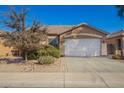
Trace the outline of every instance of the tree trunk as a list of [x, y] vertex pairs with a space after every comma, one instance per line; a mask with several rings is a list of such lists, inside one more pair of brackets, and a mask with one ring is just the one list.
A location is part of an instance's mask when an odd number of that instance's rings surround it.
[[27, 52], [24, 53], [24, 58], [27, 63]]

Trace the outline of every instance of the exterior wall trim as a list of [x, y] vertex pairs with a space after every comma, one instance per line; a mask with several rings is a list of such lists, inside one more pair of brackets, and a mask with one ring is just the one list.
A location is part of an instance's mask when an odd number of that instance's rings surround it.
[[88, 34], [85, 33], [81, 34], [77, 34], [75, 35], [75, 34], [64, 36], [64, 38], [68, 38], [72, 36], [85, 36], [91, 37], [102, 38], [102, 36], [98, 35]]

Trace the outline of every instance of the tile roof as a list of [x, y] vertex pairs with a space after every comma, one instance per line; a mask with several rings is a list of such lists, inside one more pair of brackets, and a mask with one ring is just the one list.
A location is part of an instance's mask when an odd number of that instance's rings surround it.
[[55, 34], [60, 35], [68, 31], [71, 31], [77, 28], [82, 26], [86, 26], [90, 28], [101, 32], [105, 34], [109, 34], [107, 32], [103, 31], [100, 29], [98, 29], [94, 27], [90, 26], [88, 24], [84, 23], [81, 23], [83, 24], [75, 25], [53, 25], [47, 26], [47, 30], [48, 34]]
[[64, 26], [60, 25], [56, 26], [58, 25], [50, 25], [52, 26], [47, 26], [47, 30], [48, 34], [57, 34], [58, 35], [67, 31], [71, 29], [73, 26], [66, 26], [62, 25]]
[[0, 29], [0, 33], [3, 33], [5, 31], [1, 30]]
[[0, 30], [0, 35], [6, 31]]

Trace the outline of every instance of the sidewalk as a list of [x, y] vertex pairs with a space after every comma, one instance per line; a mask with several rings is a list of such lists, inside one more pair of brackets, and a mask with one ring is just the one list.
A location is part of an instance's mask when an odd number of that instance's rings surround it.
[[99, 73], [99, 75], [97, 75], [94, 73], [0, 73], [0, 87], [7, 88], [28, 88], [32, 87], [46, 88], [50, 87], [55, 88], [55, 87], [57, 88], [78, 87], [84, 88], [83, 87], [93, 88], [92, 87], [124, 87], [124, 74], [122, 73]]

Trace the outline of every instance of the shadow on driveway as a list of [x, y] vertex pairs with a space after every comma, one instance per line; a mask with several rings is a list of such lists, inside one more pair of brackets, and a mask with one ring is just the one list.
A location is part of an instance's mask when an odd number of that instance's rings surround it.
[[8, 64], [14, 63], [18, 63], [16, 64], [20, 63], [24, 63], [24, 61], [21, 57], [18, 57], [14, 58], [0, 58], [0, 62], [4, 62]]

